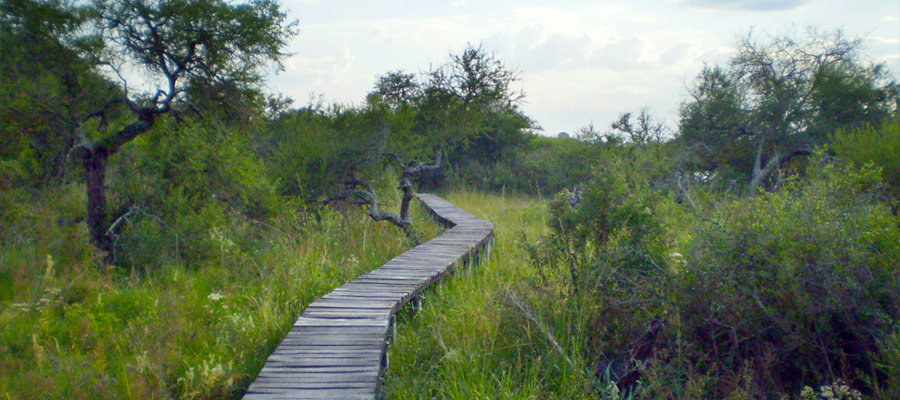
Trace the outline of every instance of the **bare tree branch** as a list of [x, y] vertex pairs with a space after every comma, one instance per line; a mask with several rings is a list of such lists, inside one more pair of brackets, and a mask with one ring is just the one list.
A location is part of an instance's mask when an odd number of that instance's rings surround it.
[[411, 161], [405, 164], [396, 154], [386, 153], [382, 156], [389, 158], [401, 165], [402, 173], [398, 187], [403, 193], [401, 200], [400, 215], [381, 210], [378, 203], [377, 194], [370, 184], [355, 177], [351, 170], [345, 184], [347, 190], [329, 197], [317, 203], [328, 204], [341, 201], [354, 201], [355, 204], [366, 207], [366, 212], [373, 221], [387, 221], [400, 228], [410, 240], [419, 245], [420, 240], [413, 229], [409, 214], [410, 203], [414, 197], [414, 189], [413, 180], [415, 176], [424, 172], [439, 170], [442, 164], [442, 150], [437, 148], [435, 158], [432, 162]]

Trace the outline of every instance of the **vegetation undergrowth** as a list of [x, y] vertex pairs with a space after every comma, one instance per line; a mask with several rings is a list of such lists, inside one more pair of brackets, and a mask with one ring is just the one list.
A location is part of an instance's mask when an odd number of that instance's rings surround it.
[[560, 399], [589, 397], [591, 380], [578, 365], [583, 365], [582, 324], [554, 323], [564, 321], [540, 320], [541, 316], [560, 312], [565, 303], [534, 299], [523, 289], [526, 284], [554, 271], [541, 270], [530, 263], [522, 243], [542, 234], [546, 228], [547, 213], [545, 203], [535, 198], [459, 190], [442, 194], [447, 200], [481, 218], [497, 224], [495, 243], [490, 256], [481, 264], [459, 271], [426, 294], [418, 313], [403, 313], [398, 325], [397, 336], [389, 351], [390, 364], [385, 387], [387, 397], [394, 399], [447, 398], [458, 399]]
[[[82, 209], [84, 189], [74, 184], [43, 192], [11, 190], [1, 192], [3, 229], [0, 253], [0, 399], [206, 399], [237, 398], [248, 385], [301, 310], [312, 300], [367, 270], [373, 269], [412, 245], [394, 226], [372, 222], [363, 212], [353, 207], [341, 213], [325, 208], [309, 214], [286, 214], [264, 226], [225, 216], [226, 225], [209, 227], [205, 233], [215, 244], [200, 260], [189, 264], [171, 261], [147, 270], [111, 265], [101, 270], [84, 224], [69, 224], [65, 220]], [[423, 212], [412, 213], [426, 238], [438, 230]]]

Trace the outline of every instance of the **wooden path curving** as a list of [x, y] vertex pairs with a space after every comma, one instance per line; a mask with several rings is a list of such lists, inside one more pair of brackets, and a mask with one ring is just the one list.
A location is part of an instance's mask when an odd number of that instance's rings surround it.
[[461, 265], [474, 262], [490, 251], [495, 226], [432, 194], [417, 194], [418, 199], [438, 222], [447, 229], [439, 236], [396, 257], [380, 267], [338, 288], [309, 305], [295, 323], [292, 329], [268, 359], [263, 368], [244, 396], [244, 400], [303, 399], [374, 399], [378, 396], [381, 370], [387, 365], [387, 347], [395, 313], [408, 302], [417, 298], [426, 289]]

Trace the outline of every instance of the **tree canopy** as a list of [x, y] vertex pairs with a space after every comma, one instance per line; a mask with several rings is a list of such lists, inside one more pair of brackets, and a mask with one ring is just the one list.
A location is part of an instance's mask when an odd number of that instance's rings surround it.
[[[21, 100], [22, 107], [3, 108], [12, 112], [34, 106], [50, 117], [39, 116], [33, 120], [35, 133], [20, 149], [34, 147], [33, 143], [50, 142], [55, 144], [45, 146], [48, 156], [63, 159], [73, 155], [83, 167], [88, 189], [88, 223], [94, 243], [108, 251], [105, 179], [108, 159], [124, 145], [152, 128], [161, 115], [193, 109], [194, 94], [230, 88], [235, 93], [249, 92], [260, 84], [263, 70], [272, 64], [279, 68], [286, 42], [294, 33], [294, 23], [286, 23], [286, 15], [274, 0], [259, 0], [235, 4], [219, 0], [190, 0], [168, 1], [151, 0], [97, 1], [87, 4], [72, 5], [54, 0], [11, 0], [3, 3], [4, 16], [2, 22], [4, 54], [11, 53], [12, 65], [3, 72], [23, 86], [4, 85], [4, 97]], [[35, 57], [34, 50], [52, 52], [43, 65], [21, 62], [24, 57]], [[134, 74], [144, 72], [149, 92], [135, 90]], [[10, 41], [20, 38], [36, 44], [35, 48], [16, 49]], [[48, 85], [27, 85], [27, 79], [36, 77]], [[4, 141], [14, 141], [13, 132], [4, 131]]]
[[783, 36], [761, 41], [752, 31], [740, 40], [735, 54], [727, 67], [706, 66], [700, 74], [688, 100], [681, 107], [680, 140], [698, 150], [700, 169], [711, 170], [726, 165], [739, 172], [754, 186], [758, 186], [781, 164], [798, 154], [809, 154], [812, 148], [827, 141], [827, 135], [837, 129], [858, 127], [867, 124], [879, 124], [897, 110], [900, 87], [890, 77], [883, 65], [867, 62], [860, 56], [861, 40], [847, 37], [839, 30], [825, 33], [811, 28], [801, 37]]

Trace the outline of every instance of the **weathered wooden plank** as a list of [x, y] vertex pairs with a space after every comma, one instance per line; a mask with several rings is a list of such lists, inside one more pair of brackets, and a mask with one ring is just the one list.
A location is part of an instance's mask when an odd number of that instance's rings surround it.
[[379, 311], [368, 312], [364, 311], [359, 311], [351, 313], [344, 311], [325, 311], [328, 309], [316, 309], [312, 310], [306, 310], [302, 315], [307, 316], [323, 318], [368, 318], [379, 317], [384, 314]]
[[[339, 345], [323, 346], [316, 344], [299, 344], [279, 346], [279, 351], [283, 354], [287, 354], [290, 352], [297, 352], [293, 354], [304, 354], [311, 355], [315, 354], [319, 355], [340, 354], [348, 352], [353, 352], [376, 351], [379, 355], [386, 348], [382, 345], [386, 343], [380, 344], [352, 345]], [[291, 350], [282, 350], [281, 347], [289, 348]]]
[[356, 382], [370, 379], [372, 378], [377, 379], [379, 375], [377, 372], [356, 372], [352, 373], [334, 372], [309, 372], [300, 377], [295, 376], [289, 377], [279, 376], [259, 377], [256, 382], [273, 382], [297, 380], [308, 382]]
[[278, 350], [273, 352], [272, 355], [298, 355], [311, 358], [322, 357], [344, 357], [348, 358], [367, 357], [381, 357], [381, 349], [376, 347], [366, 348], [352, 348], [332, 347], [324, 348], [305, 346], [279, 346]]
[[323, 298], [327, 299], [351, 301], [367, 301], [371, 300], [382, 301], [387, 300], [396, 301], [398, 295], [397, 293], [383, 292], [365, 292], [361, 291], [353, 292], [349, 291], [347, 292], [343, 292], [331, 293]]
[[295, 390], [324, 389], [368, 389], [377, 383], [375, 378], [368, 380], [353, 382], [344, 382], [340, 381], [334, 382], [314, 382], [294, 381], [296, 382], [283, 381], [268, 383], [261, 383], [254, 386], [255, 391], [287, 389]]
[[376, 364], [362, 366], [359, 365], [351, 366], [267, 366], [264, 367], [259, 376], [277, 376], [286, 377], [308, 373], [380, 373], [380, 366]]
[[325, 308], [344, 308], [348, 309], [352, 308], [363, 309], [391, 309], [394, 305], [392, 301], [379, 300], [355, 301], [350, 301], [343, 299], [331, 299], [323, 298], [310, 305], [310, 307]]
[[363, 319], [321, 318], [316, 318], [314, 319], [306, 317], [299, 319], [294, 323], [293, 327], [352, 327], [356, 328], [363, 327], [386, 327], [390, 324], [388, 320]]
[[375, 394], [375, 390], [368, 390], [348, 389], [334, 390], [324, 389], [314, 390], [310, 389], [299, 392], [281, 389], [266, 389], [255, 392], [249, 393], [245, 399], [252, 400], [351, 400], [374, 399]]
[[[345, 399], [345, 396], [356, 396], [369, 395], [374, 396], [375, 392], [374, 388], [337, 388], [333, 389], [321, 388], [306, 388], [299, 393], [301, 399]], [[288, 394], [292, 391], [290, 389], [270, 388], [262, 388], [258, 389], [254, 389], [252, 393], [273, 394]], [[286, 397], [293, 399], [294, 397]]]
[[367, 358], [311, 358], [284, 356], [276, 356], [267, 360], [267, 364], [271, 363], [271, 367], [349, 367], [377, 365], [381, 359], [380, 357], [371, 359]]
[[301, 329], [295, 329], [284, 338], [287, 339], [300, 339], [309, 337], [320, 336], [341, 337], [345, 338], [354, 337], [374, 337], [379, 335], [386, 331], [387, 326], [361, 326], [339, 325], [331, 326], [305, 326]]
[[386, 343], [383, 337], [373, 337], [369, 338], [365, 337], [341, 337], [337, 336], [325, 337], [307, 337], [292, 338], [287, 338], [282, 342], [289, 345], [327, 346], [358, 346], [362, 347], [366, 346], [383, 345]]

